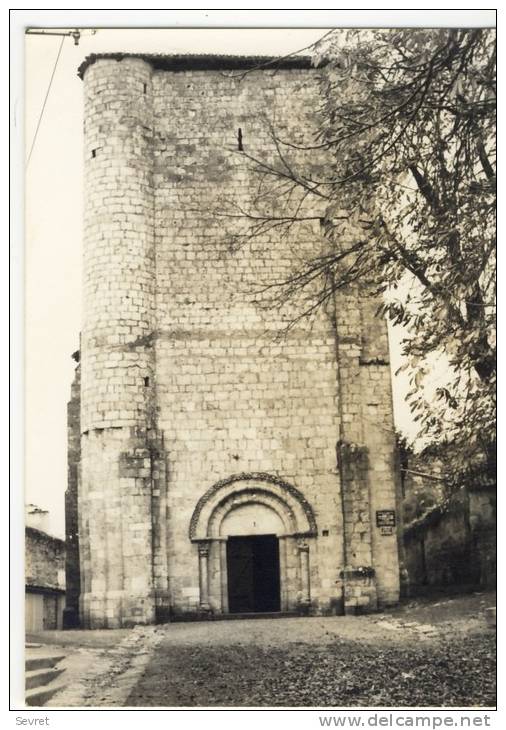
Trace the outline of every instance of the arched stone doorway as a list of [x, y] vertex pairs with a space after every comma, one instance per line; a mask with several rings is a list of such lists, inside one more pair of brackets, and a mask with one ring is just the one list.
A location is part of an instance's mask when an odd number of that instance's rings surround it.
[[260, 473], [234, 475], [212, 486], [197, 503], [190, 524], [190, 540], [197, 545], [199, 569], [200, 609], [219, 613], [239, 612], [246, 606], [246, 612], [276, 610], [286, 611], [309, 608], [311, 600], [310, 569], [310, 545], [317, 532], [313, 510], [302, 494], [292, 485], [272, 475]]

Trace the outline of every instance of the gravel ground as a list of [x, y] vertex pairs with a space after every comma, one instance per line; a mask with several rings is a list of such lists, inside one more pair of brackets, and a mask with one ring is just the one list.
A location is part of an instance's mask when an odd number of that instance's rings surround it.
[[216, 646], [176, 646], [171, 642], [161, 642], [142, 677], [126, 701], [126, 706], [273, 706], [359, 707], [364, 706], [417, 707], [495, 706], [495, 637], [489, 636], [455, 639], [450, 642], [427, 642], [423, 645], [404, 647], [376, 647], [353, 641], [340, 640], [314, 648], [305, 643], [290, 643], [281, 648], [240, 644]]
[[320, 617], [176, 623], [117, 631], [42, 632], [31, 637], [67, 653], [65, 678], [68, 687], [48, 704], [54, 707], [386, 707], [495, 707], [495, 631], [487, 626], [484, 610], [495, 604], [495, 593], [475, 593], [467, 595], [412, 600], [387, 612], [359, 617]]
[[245, 706], [270, 707], [361, 707], [495, 707], [495, 632], [487, 628], [483, 610], [494, 603], [495, 595], [476, 593], [468, 596], [410, 603], [389, 613], [358, 617], [339, 617], [174, 624], [157, 628], [158, 639], [150, 660], [126, 700], [126, 706], [165, 707]]

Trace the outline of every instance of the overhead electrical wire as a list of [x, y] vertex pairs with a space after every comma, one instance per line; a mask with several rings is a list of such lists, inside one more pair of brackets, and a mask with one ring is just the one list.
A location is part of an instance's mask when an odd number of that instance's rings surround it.
[[65, 36], [62, 36], [62, 38], [49, 83], [44, 100], [39, 117], [32, 142], [30, 150], [26, 164], [26, 170], [28, 168], [35, 144], [41, 123], [48, 98], [58, 63], [61, 53], [64, 41], [65, 41]]

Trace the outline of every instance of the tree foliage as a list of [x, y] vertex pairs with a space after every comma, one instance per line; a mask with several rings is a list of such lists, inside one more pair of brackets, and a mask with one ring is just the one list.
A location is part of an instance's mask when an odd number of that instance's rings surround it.
[[[456, 462], [451, 466], [461, 472], [465, 464], [483, 460], [493, 465], [495, 446], [495, 206], [496, 171], [495, 126], [496, 90], [495, 31], [480, 29], [339, 30], [329, 34], [316, 46], [314, 60], [319, 69], [321, 97], [318, 132], [313, 140], [289, 137], [270, 123], [277, 154], [276, 162], [249, 157], [249, 165], [271, 182], [275, 200], [268, 209], [268, 196], [257, 197], [254, 208], [237, 213], [248, 221], [250, 237], [308, 224], [308, 200], [319, 203], [327, 251], [304, 262], [293, 276], [279, 284], [280, 296], [288, 298], [320, 279], [321, 285], [313, 306], [319, 306], [338, 289], [359, 283], [363, 290], [383, 298], [382, 312], [404, 331], [403, 350], [412, 385], [408, 400], [425, 442], [452, 443]], [[447, 377], [433, 387], [430, 402], [424, 395], [424, 385], [436, 357], [446, 364]]]

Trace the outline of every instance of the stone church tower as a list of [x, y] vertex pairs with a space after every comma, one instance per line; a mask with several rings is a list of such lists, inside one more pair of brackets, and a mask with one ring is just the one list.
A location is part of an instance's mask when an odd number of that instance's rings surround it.
[[[189, 613], [205, 615], [260, 612], [348, 613], [372, 610], [399, 600], [395, 452], [386, 324], [374, 316], [378, 304], [352, 290], [338, 295], [310, 321], [302, 319], [279, 339], [274, 334], [287, 324], [279, 310], [266, 308], [252, 294], [258, 284], [287, 277], [309, 238], [296, 232], [274, 243], [273, 232], [232, 247], [225, 234], [238, 222], [211, 214], [217, 204], [233, 198], [246, 204], [257, 181], [244, 156], [268, 159], [274, 150], [261, 115], [267, 112], [288, 135], [311, 125], [317, 103], [316, 72], [305, 59], [295, 58], [243, 74], [259, 60], [240, 57], [110, 55], [88, 57], [78, 72], [84, 81], [85, 123], [84, 317], [78, 372], [69, 411], [69, 484], [67, 495], [68, 582], [72, 587], [67, 615], [75, 613], [83, 627], [116, 627], [167, 620]], [[314, 231], [317, 238], [320, 213], [314, 208]]]

